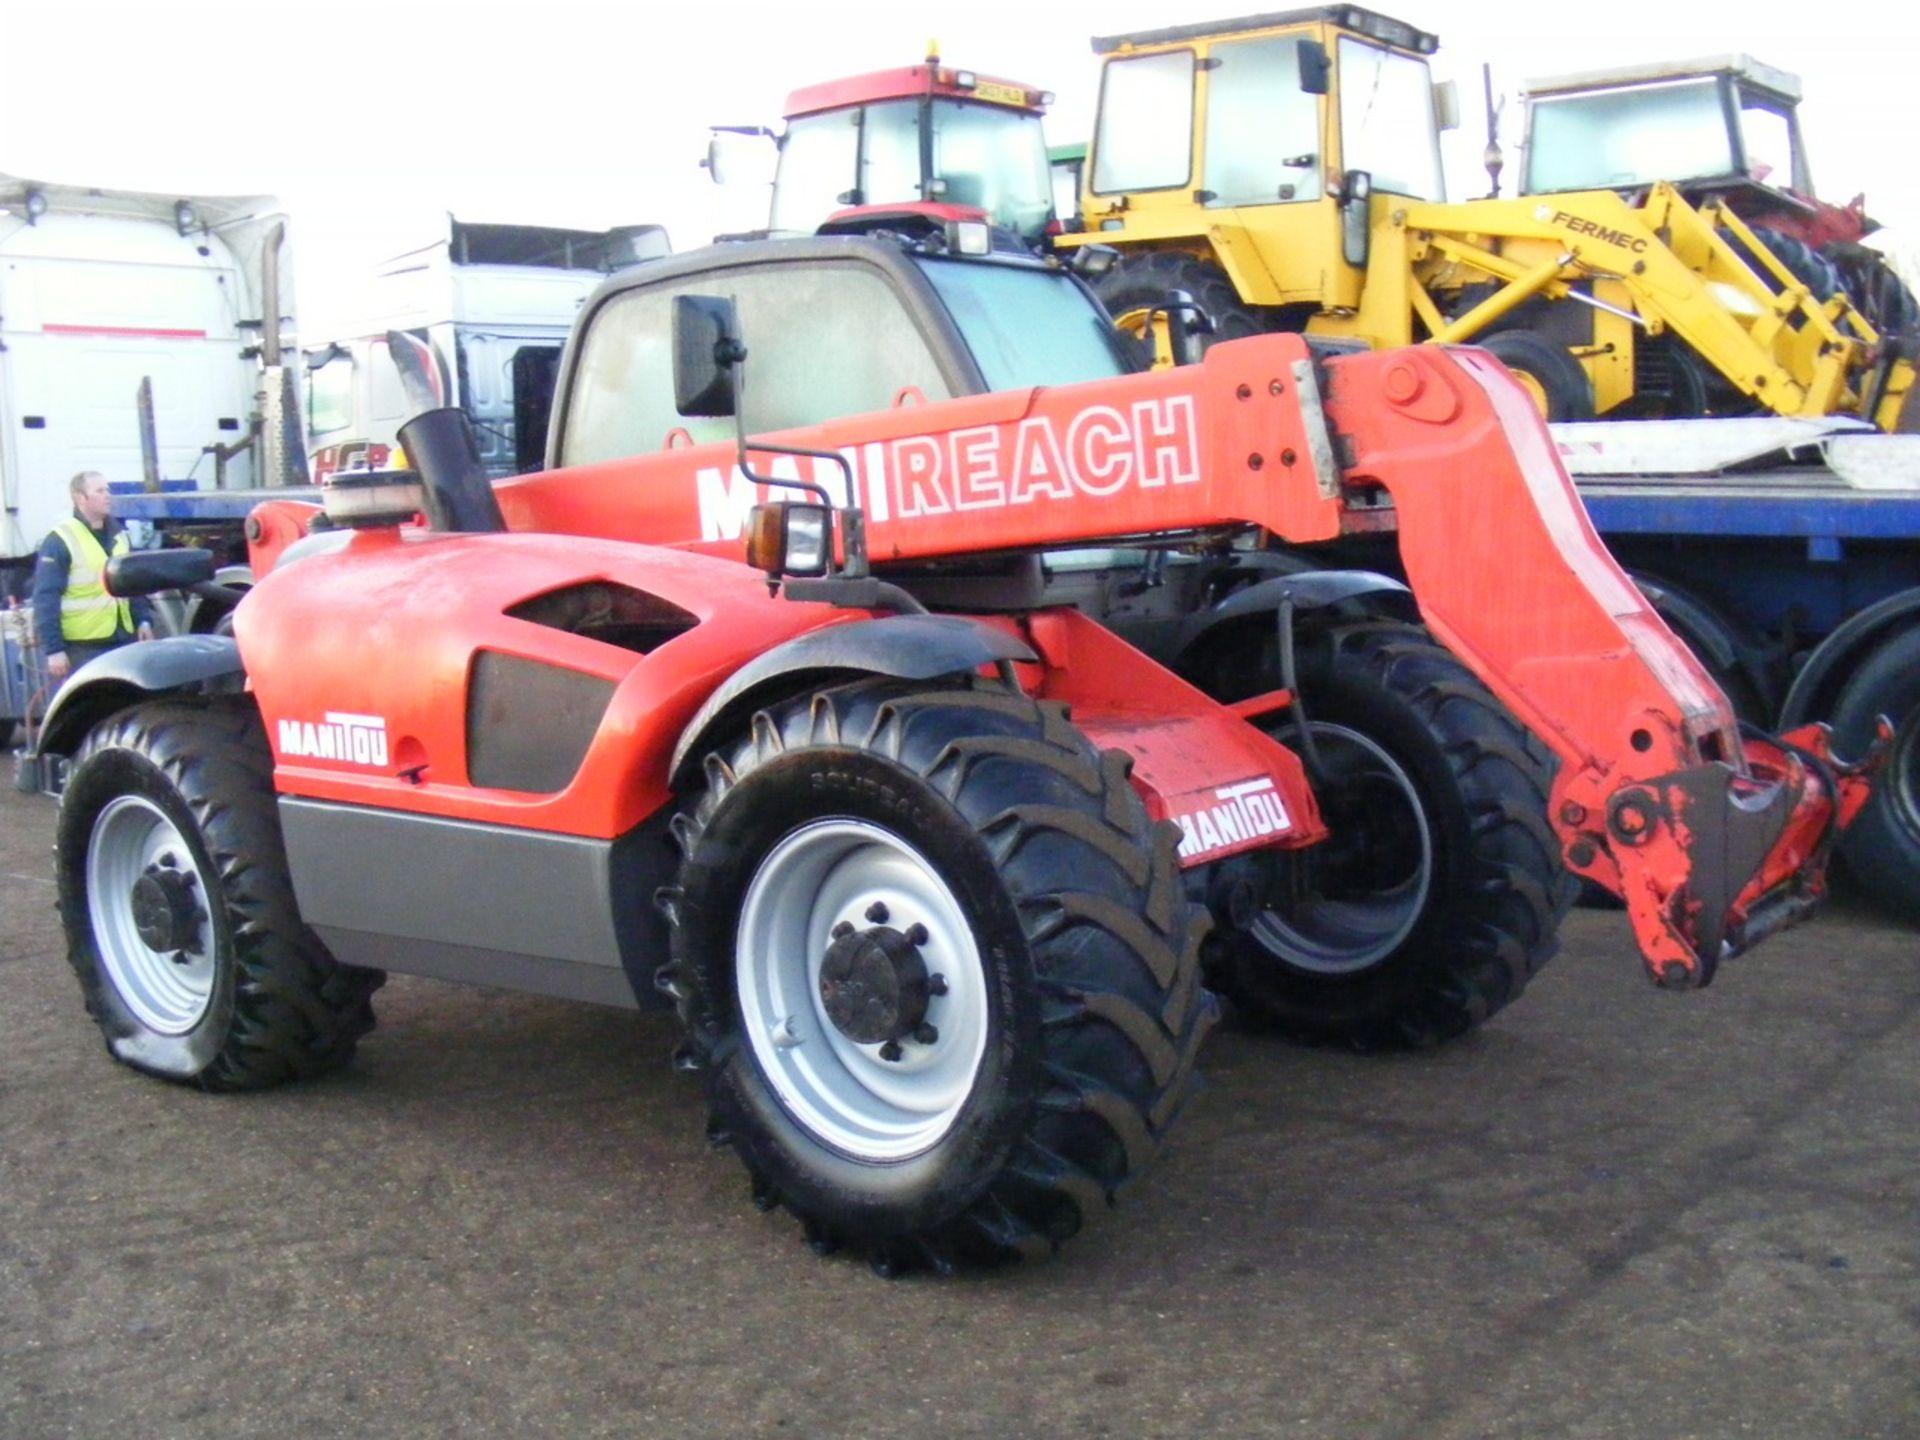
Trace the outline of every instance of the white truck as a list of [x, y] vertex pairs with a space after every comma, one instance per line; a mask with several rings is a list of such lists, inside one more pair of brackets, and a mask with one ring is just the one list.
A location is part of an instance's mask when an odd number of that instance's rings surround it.
[[34, 685], [26, 657], [25, 605], [38, 543], [70, 509], [69, 480], [80, 469], [100, 470], [121, 490], [156, 491], [199, 483], [215, 491], [306, 481], [293, 372], [280, 363], [280, 338], [291, 321], [290, 293], [278, 284], [286, 263], [285, 210], [271, 197], [182, 196], [45, 183], [0, 174], [0, 733], [25, 715]]
[[404, 392], [396, 359], [425, 375], [441, 403], [456, 405], [470, 415], [489, 476], [499, 479], [539, 467], [545, 448], [547, 412], [562, 347], [581, 302], [608, 273], [670, 253], [665, 230], [652, 224], [599, 232], [528, 225], [469, 222], [448, 215], [440, 236], [377, 267], [371, 286], [370, 322], [363, 331], [308, 348], [308, 426], [315, 480], [337, 470], [386, 466], [392, 458], [398, 427], [415, 413]]

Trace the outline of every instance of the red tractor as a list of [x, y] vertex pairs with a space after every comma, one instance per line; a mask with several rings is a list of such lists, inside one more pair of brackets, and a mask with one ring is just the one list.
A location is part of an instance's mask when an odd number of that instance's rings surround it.
[[1054, 96], [1021, 83], [947, 65], [930, 53], [923, 63], [804, 87], [788, 96], [783, 129], [777, 136], [759, 127], [716, 127], [706, 166], [717, 182], [743, 167], [739, 136], [773, 140], [779, 149], [768, 222], [772, 234], [854, 233], [884, 225], [936, 229], [949, 220], [986, 218], [1022, 247], [1040, 246], [1053, 219], [1052, 179], [1041, 119]]
[[[546, 471], [489, 486], [454, 412], [421, 415], [401, 438], [418, 471], [334, 479], [331, 527], [296, 539], [285, 502], [257, 518], [259, 580], [220, 635], [117, 650], [76, 675], [47, 717], [42, 755], [67, 758], [58, 845], [59, 895], [76, 971], [113, 1055], [142, 1071], [211, 1089], [245, 1089], [337, 1066], [367, 1029], [381, 971], [404, 971], [619, 1005], [676, 1004], [710, 1106], [709, 1138], [739, 1152], [759, 1203], [792, 1209], [818, 1247], [855, 1246], [885, 1272], [1043, 1252], [1072, 1234], [1151, 1159], [1188, 1094], [1216, 990], [1293, 1036], [1367, 1046], [1432, 1043], [1462, 1033], [1510, 1003], [1550, 955], [1576, 873], [1621, 895], [1653, 978], [1690, 987], [1821, 895], [1827, 849], [1868, 793], [1816, 726], [1777, 740], [1740, 736], [1726, 700], [1600, 546], [1524, 392], [1480, 351], [1324, 352], [1280, 334], [1215, 345], [1200, 363], [1145, 373], [1074, 272], [1052, 260], [988, 253], [984, 228], [732, 245], [610, 279], [585, 308], [564, 359]], [[1260, 545], [1394, 531], [1409, 582], [1282, 562]], [[189, 579], [194, 559], [164, 552], [122, 561], [121, 589]]]

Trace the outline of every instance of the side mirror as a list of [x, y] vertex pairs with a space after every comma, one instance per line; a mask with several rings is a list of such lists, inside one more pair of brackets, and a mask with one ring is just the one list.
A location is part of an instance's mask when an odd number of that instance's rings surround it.
[[1304, 38], [1297, 41], [1297, 66], [1300, 78], [1299, 87], [1303, 93], [1315, 95], [1329, 94], [1332, 68], [1331, 60], [1325, 47], [1317, 40]]
[[1441, 81], [1434, 86], [1433, 94], [1436, 128], [1442, 132], [1457, 130], [1461, 125], [1461, 111], [1457, 85], [1453, 80]]
[[771, 130], [758, 126], [712, 126], [706, 157], [700, 162], [715, 183], [724, 186], [744, 180], [746, 172], [765, 168], [765, 153], [758, 142], [777, 138]]
[[610, 272], [667, 257], [673, 252], [667, 228], [656, 223], [614, 227], [607, 232], [607, 262]]
[[143, 596], [166, 590], [184, 589], [212, 580], [215, 572], [214, 557], [210, 550], [190, 548], [172, 548], [159, 550], [135, 551], [109, 559], [104, 574], [104, 584], [109, 593], [120, 598]]
[[735, 305], [731, 298], [697, 295], [681, 295], [674, 297], [674, 381], [677, 412], [683, 416], [724, 417], [736, 414], [735, 369], [748, 353], [738, 338], [739, 329]]
[[1371, 177], [1369, 171], [1351, 170], [1345, 174], [1342, 186], [1341, 219], [1343, 259], [1355, 268], [1365, 268], [1369, 255], [1371, 227], [1370, 214]]

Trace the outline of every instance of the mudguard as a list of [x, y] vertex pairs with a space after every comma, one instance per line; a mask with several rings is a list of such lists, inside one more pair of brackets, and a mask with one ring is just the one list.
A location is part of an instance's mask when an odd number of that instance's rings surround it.
[[244, 669], [236, 643], [230, 636], [184, 635], [124, 646], [108, 652], [81, 667], [63, 685], [50, 706], [40, 732], [36, 754], [70, 756], [93, 727], [112, 712], [159, 695], [183, 690], [202, 691], [217, 688], [216, 682], [243, 677]]
[[1418, 606], [1406, 584], [1385, 575], [1369, 571], [1341, 570], [1337, 571], [1308, 571], [1266, 579], [1237, 591], [1221, 604], [1194, 618], [1182, 642], [1183, 651], [1219, 627], [1250, 615], [1272, 613], [1289, 600], [1296, 612], [1309, 611], [1347, 600], [1368, 599], [1396, 619], [1417, 620]]
[[769, 683], [804, 672], [879, 675], [918, 680], [965, 673], [1005, 661], [1036, 661], [1035, 652], [1017, 637], [969, 619], [950, 616], [908, 615], [874, 618], [807, 633], [759, 655], [712, 693], [682, 732], [669, 767], [676, 789], [685, 778], [686, 768], [709, 748], [707, 738], [756, 702]]

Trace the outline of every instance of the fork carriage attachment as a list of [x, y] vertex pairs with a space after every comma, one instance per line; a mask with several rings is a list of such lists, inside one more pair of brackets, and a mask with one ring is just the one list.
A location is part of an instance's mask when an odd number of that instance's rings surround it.
[[[1778, 738], [1742, 733], [1725, 695], [1612, 559], [1593, 528], [1539, 416], [1485, 354], [1465, 349], [1448, 355], [1402, 350], [1334, 361], [1326, 409], [1332, 428], [1357, 442], [1341, 483], [1343, 496], [1378, 485], [1391, 500], [1403, 562], [1426, 622], [1559, 757], [1549, 814], [1570, 869], [1623, 899], [1648, 973], [1663, 988], [1707, 985], [1718, 963], [1804, 916], [1824, 895], [1832, 843], [1863, 807], [1892, 735], [1884, 719], [1871, 753], [1850, 764], [1833, 755], [1829, 727], [1811, 724]], [[1481, 425], [1438, 427], [1461, 413], [1484, 415]]]

